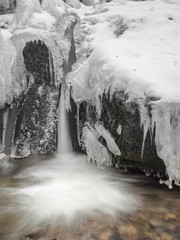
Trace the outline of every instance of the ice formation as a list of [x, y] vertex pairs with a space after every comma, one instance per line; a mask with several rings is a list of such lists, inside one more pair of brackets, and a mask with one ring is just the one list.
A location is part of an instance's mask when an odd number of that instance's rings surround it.
[[180, 103], [175, 103], [161, 102], [163, 103], [158, 103], [153, 105], [152, 108], [152, 121], [155, 126], [156, 130], [155, 143], [156, 141], [157, 152], [158, 156], [163, 160], [166, 166], [166, 170], [169, 177], [169, 187], [173, 186], [172, 185], [172, 181], [175, 181], [175, 184], [180, 186]]
[[16, 56], [16, 52], [14, 47], [10, 39], [11, 35], [11, 34], [8, 30], [2, 29], [0, 29], [0, 87], [0, 106], [5, 102], [11, 102], [12, 100], [12, 90], [13, 92], [12, 85], [13, 79], [11, 71], [12, 62], [13, 62]]
[[54, 66], [55, 81], [58, 86], [61, 81], [63, 74], [62, 65], [64, 60], [68, 61], [68, 57], [70, 46], [70, 42], [65, 36], [65, 31], [71, 24], [75, 19], [75, 14], [70, 15], [68, 11], [64, 8], [62, 8], [64, 4], [58, 4], [54, 1], [48, 1], [44, 0], [41, 6], [38, 0], [29, 1], [25, 1], [21, 0], [17, 6], [15, 14], [17, 25], [12, 38], [14, 44], [19, 55], [19, 59], [22, 59], [22, 51], [26, 43], [30, 41], [35, 41], [39, 40], [44, 42], [48, 48], [50, 52]]
[[[72, 83], [72, 95], [77, 103], [83, 100], [89, 102], [95, 106], [98, 115], [101, 115], [101, 97], [104, 92], [110, 91], [110, 96], [117, 90], [125, 92], [128, 96], [128, 101], [135, 101], [139, 106], [139, 111], [141, 118], [141, 125], [144, 133], [142, 145], [142, 158], [143, 156], [145, 142], [148, 131], [151, 137], [155, 129], [155, 140], [158, 156], [164, 161], [169, 179], [170, 187], [173, 179], [178, 186], [180, 182], [180, 120], [179, 116], [180, 108], [180, 93], [179, 95], [180, 83], [179, 79], [180, 73], [180, 56], [179, 52], [180, 20], [179, 14], [180, 10], [180, 5], [178, 0], [170, 1], [116, 1], [118, 0], [92, 8], [82, 8], [76, 11], [80, 17], [82, 23], [78, 28], [80, 33], [76, 38], [77, 56], [81, 55], [82, 63], [76, 67], [71, 75]], [[91, 138], [92, 131], [87, 130]]]
[[27, 88], [25, 73], [26, 71], [24, 64], [23, 54], [23, 50], [27, 42], [40, 40], [45, 43], [49, 50], [49, 54], [51, 55], [51, 66], [54, 65], [55, 81], [56, 85], [59, 85], [62, 79], [63, 73], [62, 64], [65, 59], [67, 62], [70, 47], [70, 43], [68, 39], [65, 35], [65, 30], [69, 28], [71, 24], [76, 18], [75, 14], [70, 14], [62, 1], [43, 1], [42, 5], [40, 5], [39, 0], [28, 1], [22, 0], [18, 0], [15, 12], [15, 25], [9, 29], [0, 29], [0, 50], [1, 54], [0, 61], [0, 82], [1, 86], [0, 93], [0, 104], [7, 102], [11, 102], [13, 97], [18, 95]]
[[106, 141], [108, 149], [116, 156], [117, 154], [117, 156], [121, 155], [121, 153], [118, 147], [110, 133], [105, 129], [103, 125], [97, 123], [96, 125], [95, 123], [95, 128], [97, 132], [100, 135], [98, 136], [102, 136]]
[[86, 150], [88, 158], [88, 161], [91, 161], [97, 164], [98, 167], [111, 166], [111, 158], [105, 146], [102, 145], [98, 140], [99, 135], [97, 131], [94, 129], [87, 123], [85, 127], [83, 129], [83, 140]]

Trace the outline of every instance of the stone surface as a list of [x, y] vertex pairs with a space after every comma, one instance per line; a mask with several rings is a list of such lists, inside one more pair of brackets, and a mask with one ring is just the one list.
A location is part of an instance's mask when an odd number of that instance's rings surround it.
[[[104, 94], [101, 98], [101, 102], [102, 108], [100, 118], [97, 115], [95, 107], [88, 103], [84, 102], [80, 104], [80, 111], [79, 115], [80, 121], [80, 131], [81, 132], [87, 121], [94, 128], [94, 124], [98, 122], [102, 124], [106, 130], [108, 130], [118, 146], [121, 152], [121, 156], [115, 156], [109, 152], [112, 158], [113, 165], [117, 167], [125, 167], [129, 169], [139, 171], [139, 170], [147, 172], [150, 174], [165, 173], [165, 167], [164, 163], [157, 155], [155, 143], [155, 130], [151, 142], [150, 133], [148, 132], [145, 142], [143, 158], [142, 156], [143, 130], [141, 126], [140, 112], [140, 108], [139, 104], [134, 101], [129, 101], [128, 96], [122, 92], [114, 92], [112, 96], [110, 96], [110, 93]], [[107, 146], [106, 140], [101, 137], [99, 140], [106, 148]], [[117, 130], [120, 124], [121, 130], [120, 135]]]

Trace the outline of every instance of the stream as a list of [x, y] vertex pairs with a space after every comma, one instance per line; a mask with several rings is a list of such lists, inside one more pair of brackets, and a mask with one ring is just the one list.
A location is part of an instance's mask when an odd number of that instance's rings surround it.
[[87, 163], [86, 156], [81, 155], [67, 154], [67, 155], [43, 157], [38, 156], [27, 159], [14, 161], [8, 165], [1, 171], [0, 186], [0, 240], [18, 240], [22, 239], [27, 240], [56, 240], [77, 240], [143, 240], [180, 240], [180, 207], [179, 203], [180, 195], [180, 188], [175, 188], [170, 190], [164, 185], [160, 185], [157, 180], [140, 175], [117, 169], [105, 168], [107, 169], [99, 169], [95, 165]]

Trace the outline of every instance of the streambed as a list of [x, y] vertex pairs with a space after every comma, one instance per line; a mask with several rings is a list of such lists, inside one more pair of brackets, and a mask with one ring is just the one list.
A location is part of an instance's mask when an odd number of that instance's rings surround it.
[[180, 188], [175, 188], [170, 190], [165, 186], [159, 184], [157, 180], [140, 175], [122, 171], [118, 169], [98, 169], [93, 164], [88, 164], [85, 156], [71, 155], [59, 158], [55, 156], [48, 159], [31, 158], [28, 160], [23, 160], [19, 163], [10, 164], [10, 170], [1, 175], [0, 184], [0, 240], [18, 240], [22, 239], [27, 240], [51, 240], [55, 239], [72, 240], [145, 240], [180, 240]]

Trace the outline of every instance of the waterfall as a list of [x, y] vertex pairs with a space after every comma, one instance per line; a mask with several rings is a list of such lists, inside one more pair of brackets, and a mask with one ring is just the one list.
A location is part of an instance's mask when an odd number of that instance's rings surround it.
[[64, 90], [65, 88], [65, 80], [64, 80], [61, 85], [61, 91], [59, 104], [58, 111], [58, 154], [64, 154], [71, 153], [72, 151], [71, 138], [70, 140], [69, 128], [68, 123], [67, 112], [65, 108]]

